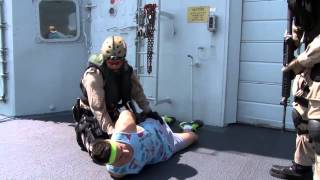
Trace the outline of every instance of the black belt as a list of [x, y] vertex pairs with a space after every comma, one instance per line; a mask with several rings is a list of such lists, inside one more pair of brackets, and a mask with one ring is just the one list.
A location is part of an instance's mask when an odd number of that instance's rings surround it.
[[306, 108], [308, 107], [308, 103], [309, 101], [303, 97], [294, 96], [294, 102], [298, 103], [300, 105]]

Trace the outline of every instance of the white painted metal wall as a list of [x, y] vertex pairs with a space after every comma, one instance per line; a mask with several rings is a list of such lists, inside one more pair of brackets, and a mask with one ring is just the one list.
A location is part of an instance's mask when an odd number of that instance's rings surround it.
[[[64, 111], [69, 111], [76, 97], [79, 96], [79, 79], [85, 67], [88, 56], [84, 41], [83, 36], [77, 41], [71, 42], [63, 42], [49, 43], [39, 42], [37, 38], [38, 27], [36, 16], [37, 0], [30, 1], [12, 0], [5, 0], [6, 12], [6, 19], [8, 26], [7, 31], [8, 59], [8, 69], [9, 73], [8, 86], [8, 103], [0, 103], [0, 113], [13, 116], [21, 115], [40, 114]], [[86, 17], [84, 10], [81, 16]], [[81, 10], [86, 9], [81, 6]], [[81, 5], [83, 1], [79, 1]]]
[[[172, 104], [166, 104], [154, 105], [153, 108], [162, 113], [175, 116], [180, 120], [191, 120], [193, 115], [193, 119], [201, 119], [207, 124], [221, 126], [225, 124], [225, 113], [228, 112], [226, 105], [227, 95], [234, 95], [237, 90], [226, 92], [227, 84], [227, 77], [232, 77], [232, 74], [227, 74], [228, 60], [235, 60], [237, 53], [229, 54], [233, 56], [229, 59], [228, 42], [236, 43], [234, 51], [237, 51], [240, 40], [234, 39], [229, 39], [229, 11], [230, 5], [229, 1], [216, 1], [202, 0], [196, 1], [177, 0], [173, 1], [161, 1], [161, 10], [171, 13], [175, 19], [169, 19], [165, 17], [161, 17], [160, 43], [159, 82], [159, 99], [171, 98]], [[133, 1], [125, 0], [120, 1], [116, 6], [118, 12], [116, 16], [111, 16], [107, 13], [111, 5], [109, 1], [92, 0], [93, 5], [97, 5], [92, 11], [92, 52], [98, 52], [101, 44], [105, 37], [114, 34], [119, 34], [123, 36], [128, 43], [129, 52], [128, 57], [129, 63], [134, 66], [135, 52], [134, 40], [135, 38], [135, 13], [136, 7]], [[187, 8], [195, 6], [208, 6], [216, 8], [216, 14], [218, 17], [217, 32], [214, 33], [208, 32], [206, 23], [187, 23]], [[191, 59], [188, 55], [192, 56], [195, 62], [199, 63], [200, 67], [192, 66]], [[142, 81], [146, 90], [146, 94], [150, 93], [148, 89], [153, 89], [147, 84]], [[235, 116], [230, 115], [228, 122], [235, 122]], [[231, 2], [234, 4], [241, 8], [241, 2]], [[235, 70], [233, 75], [234, 79], [238, 77], [237, 70]], [[232, 15], [238, 15], [239, 18], [239, 13], [232, 13]], [[236, 105], [236, 101], [229, 104]], [[230, 65], [231, 68], [237, 68], [233, 65]], [[235, 112], [233, 107], [231, 114]]]
[[[161, 17], [160, 41], [159, 82], [159, 99], [171, 98], [172, 104], [161, 104], [157, 105], [151, 102], [153, 108], [161, 113], [174, 116], [181, 120], [202, 119], [206, 124], [220, 126], [236, 121], [237, 102], [240, 41], [241, 9], [242, 1], [219, 1], [201, 0], [197, 1], [175, 0], [175, 1], [161, 1], [161, 9], [172, 14], [175, 18]], [[0, 114], [16, 116], [21, 115], [39, 114], [69, 110], [76, 97], [80, 95], [79, 80], [86, 65], [88, 56], [86, 46], [89, 45], [89, 51], [93, 53], [100, 51], [100, 45], [107, 36], [120, 33], [126, 40], [129, 48], [128, 58], [129, 64], [135, 65], [135, 21], [136, 1], [122, 0], [114, 6], [117, 10], [116, 16], [110, 16], [108, 12], [110, 5], [110, 0], [91, 0], [88, 5], [85, 0], [79, 0], [81, 13], [81, 27], [85, 32], [78, 41], [65, 43], [61, 42], [51, 43], [45, 43], [37, 41], [36, 0], [30, 1], [12, 0], [5, 0], [6, 15], [8, 26], [7, 31], [9, 84], [8, 89], [8, 103], [0, 103]], [[217, 22], [217, 31], [213, 33], [208, 31], [206, 23], [187, 23], [187, 8], [199, 6], [208, 6], [216, 8]], [[147, 95], [152, 94], [154, 89], [152, 84], [142, 80]], [[86, 24], [91, 21], [91, 29], [87, 31]], [[193, 65], [199, 62], [199, 67]]]
[[[257, 124], [265, 126], [281, 127], [282, 119], [282, 108], [279, 104], [281, 97], [281, 86], [282, 76], [281, 69], [282, 65], [283, 35], [286, 28], [287, 0], [271, 0], [267, 1], [263, 0], [244, 0], [243, 5], [242, 31], [241, 42], [240, 71], [238, 103], [238, 110], [237, 117], [238, 121], [251, 124]], [[287, 111], [287, 126], [292, 127], [291, 114], [291, 107], [289, 107]]]

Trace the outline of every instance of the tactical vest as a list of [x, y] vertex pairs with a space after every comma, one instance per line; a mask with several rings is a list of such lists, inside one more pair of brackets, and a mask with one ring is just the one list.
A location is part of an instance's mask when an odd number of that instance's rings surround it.
[[[105, 63], [104, 63], [100, 66], [97, 65], [92, 63], [89, 63], [89, 65], [87, 69], [92, 67], [97, 69], [102, 73], [104, 82], [105, 101], [108, 112], [113, 112], [113, 111], [126, 105], [127, 102], [131, 100], [131, 90], [132, 88], [131, 77], [133, 70], [133, 68], [126, 63], [125, 63], [119, 71], [120, 72], [114, 72], [108, 69]], [[82, 102], [83, 102], [88, 105], [87, 93], [82, 83], [80, 83], [80, 86], [84, 97], [81, 98]], [[118, 103], [121, 101], [121, 104]]]

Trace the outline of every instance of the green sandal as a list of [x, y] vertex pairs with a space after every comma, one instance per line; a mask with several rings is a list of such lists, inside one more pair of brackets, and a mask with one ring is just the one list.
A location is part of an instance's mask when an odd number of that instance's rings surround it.
[[197, 130], [203, 126], [203, 122], [200, 120], [194, 120], [190, 122], [181, 122], [179, 125], [181, 129], [189, 129], [193, 131], [194, 132], [199, 131]]
[[165, 115], [161, 117], [163, 118], [162, 119], [169, 125], [170, 125], [176, 122], [176, 118], [168, 116], [169, 115]]

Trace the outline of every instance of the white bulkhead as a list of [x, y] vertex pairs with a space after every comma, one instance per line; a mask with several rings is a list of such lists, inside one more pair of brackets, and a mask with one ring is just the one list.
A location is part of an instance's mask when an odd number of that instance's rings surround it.
[[[112, 35], [120, 35], [124, 37], [128, 46], [127, 59], [137, 72], [152, 106], [159, 113], [174, 116], [179, 120], [188, 121], [192, 119], [202, 119], [207, 125], [222, 126], [237, 122], [237, 117], [247, 124], [254, 120], [253, 125], [260, 118], [262, 123], [270, 122], [270, 127], [275, 120], [263, 119], [271, 113], [251, 117], [243, 104], [250, 104], [244, 95], [243, 87], [248, 81], [242, 81], [239, 76], [240, 66], [244, 69], [247, 62], [241, 62], [248, 51], [240, 51], [240, 46], [244, 50], [247, 44], [246, 37], [247, 27], [252, 21], [247, 22], [248, 17], [241, 18], [244, 10], [246, 16], [255, 9], [249, 1], [234, 1], [200, 0], [196, 1], [178, 0], [167, 1], [159, 0], [59, 0], [2, 0], [3, 20], [4, 24], [1, 48], [7, 50], [0, 64], [2, 72], [0, 87], [0, 113], [9, 116], [18, 116], [70, 111], [75, 100], [80, 94], [79, 84], [82, 73], [86, 67], [89, 54], [99, 52], [101, 44], [106, 37]], [[147, 61], [146, 54], [147, 40], [137, 38], [137, 10], [143, 10], [145, 4], [157, 3], [152, 65], [152, 73], [147, 73]], [[281, 112], [281, 106], [275, 105], [277, 114]], [[242, 99], [238, 98], [238, 89], [239, 81], [241, 90], [240, 95]], [[280, 96], [280, 91], [273, 97], [275, 102]], [[281, 64], [281, 53], [275, 62]], [[283, 27], [272, 33], [282, 33]], [[260, 7], [258, 0], [254, 6]], [[239, 104], [243, 107], [239, 113]], [[275, 39], [276, 43], [282, 39]], [[274, 10], [281, 12], [280, 8]], [[281, 23], [286, 23], [284, 18]], [[280, 122], [281, 116], [276, 121]], [[257, 74], [257, 78], [263, 77]]]

